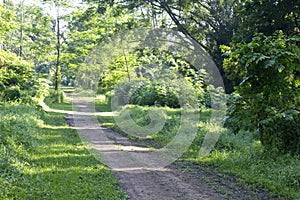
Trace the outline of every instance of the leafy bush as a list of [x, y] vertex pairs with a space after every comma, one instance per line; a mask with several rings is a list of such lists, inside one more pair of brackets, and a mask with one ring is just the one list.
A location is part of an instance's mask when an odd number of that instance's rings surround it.
[[229, 112], [230, 117], [229, 124], [237, 131], [242, 128], [246, 129], [259, 130], [260, 135], [260, 139], [264, 145], [277, 148], [282, 151], [289, 151], [295, 153], [300, 153], [300, 126], [299, 128], [300, 120], [300, 69], [299, 64], [300, 60], [299, 37], [286, 38], [282, 32], [278, 32], [272, 36], [267, 37], [259, 34], [248, 44], [232, 44], [232, 48], [226, 47], [222, 47], [228, 57], [224, 62], [224, 67], [231, 79], [238, 79], [243, 80], [236, 90], [237, 95]]
[[14, 101], [18, 100], [21, 96], [21, 92], [19, 87], [13, 87], [5, 89], [3, 93], [3, 97], [5, 101]]
[[119, 100], [119, 104], [123, 105], [129, 103], [139, 105], [146, 105], [151, 106], [159, 103], [162, 106], [168, 106], [173, 108], [177, 108], [183, 105], [198, 104], [209, 106], [210, 104], [209, 96], [206, 90], [207, 86], [205, 81], [208, 80], [208, 74], [205, 69], [198, 70], [183, 58], [177, 55], [164, 50], [145, 48], [147, 49], [137, 49], [129, 54], [125, 63], [124, 56], [117, 58], [104, 70], [99, 81], [97, 93], [103, 94], [114, 90], [114, 94]]
[[34, 86], [36, 82], [35, 77], [36, 75], [33, 70], [33, 63], [24, 60], [13, 53], [0, 49], [0, 100], [11, 101], [15, 101], [19, 100], [24, 102], [31, 101], [30, 98], [34, 96], [34, 90], [35, 90]]
[[36, 86], [35, 84], [36, 91], [34, 97], [37, 102], [42, 101], [48, 96], [50, 95], [49, 88], [50, 81], [46, 79], [42, 78], [38, 79]]
[[157, 80], [151, 81], [143, 80], [139, 80], [118, 84], [114, 92], [114, 96], [118, 98], [118, 103], [121, 105], [131, 104], [145, 106], [152, 106], [154, 105], [167, 106], [171, 108], [176, 108], [188, 106], [193, 106], [202, 104], [202, 106], [208, 105], [209, 96], [202, 89], [201, 92], [197, 92], [193, 87], [191, 83], [182, 79], [176, 79], [172, 80]]
[[156, 82], [157, 83], [144, 82], [143, 85], [133, 92], [133, 94], [130, 99], [129, 103], [139, 105], [146, 105], [150, 106], [158, 104], [162, 106], [167, 106], [172, 108], [176, 108], [180, 107], [179, 101], [177, 96], [176, 91], [172, 91], [170, 87], [168, 87], [168, 85], [164, 83], [160, 83]]
[[18, 86], [21, 90], [26, 89], [30, 89], [34, 82], [33, 64], [24, 60], [17, 56], [13, 53], [8, 52], [4, 50], [0, 49], [0, 79], [2, 83], [3, 84], [8, 87], [14, 86]]

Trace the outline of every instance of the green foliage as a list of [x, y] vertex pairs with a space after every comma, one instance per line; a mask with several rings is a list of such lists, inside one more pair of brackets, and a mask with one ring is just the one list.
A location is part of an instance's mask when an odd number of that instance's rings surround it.
[[[128, 55], [123, 56], [125, 55], [120, 56], [109, 65], [107, 69], [105, 69], [101, 75], [101, 78], [98, 85], [98, 93], [105, 93], [114, 89], [117, 84], [123, 81], [129, 81], [129, 79], [133, 79], [137, 78], [133, 71], [138, 66], [137, 57], [135, 54], [126, 54]], [[126, 61], [125, 59], [126, 56]], [[128, 71], [127, 69], [128, 66]]]
[[263, 33], [264, 35], [271, 36], [274, 32], [278, 30], [282, 30], [285, 34], [290, 36], [299, 34], [299, 29], [300, 9], [298, 0], [292, 0], [288, 1], [282, 0], [248, 0], [244, 1], [241, 1], [236, 8], [236, 12], [240, 15], [242, 19], [242, 23], [239, 24], [239, 27], [233, 39], [237, 42], [250, 42], [255, 33]]
[[50, 81], [48, 80], [43, 78], [39, 78], [41, 79], [38, 79], [36, 84], [35, 87], [36, 89], [36, 93], [34, 97], [35, 101], [38, 102], [43, 101], [48, 95], [49, 97], [50, 92], [49, 91], [50, 85], [49, 87]]
[[15, 28], [15, 24], [13, 20], [14, 18], [14, 13], [9, 10], [10, 9], [5, 8], [5, 6], [1, 4], [0, 5], [0, 41], [3, 41], [5, 34], [11, 30], [13, 30]]
[[[2, 4], [6, 11], [3, 19], [6, 19], [6, 23], [3, 23], [4, 27], [1, 27], [0, 28], [0, 32], [3, 31], [3, 41], [0, 37], [0, 41], [2, 41], [2, 48], [6, 50], [14, 53], [26, 60], [34, 60], [35, 65], [44, 64], [49, 64], [50, 58], [50, 52], [54, 50], [54, 47], [51, 42], [55, 38], [52, 30], [53, 26], [50, 16], [43, 13], [42, 8], [41, 8], [33, 3], [29, 3], [24, 1], [16, 2], [9, 2], [9, 1]], [[6, 27], [10, 27], [9, 31], [5, 31], [8, 29]]]
[[[207, 158], [197, 159], [197, 162], [205, 163], [216, 167], [224, 173], [229, 174], [235, 174], [238, 178], [238, 182], [246, 186], [251, 187], [252, 184], [265, 189], [275, 196], [279, 196], [284, 199], [299, 199], [300, 195], [299, 170], [299, 156], [291, 156], [289, 153], [284, 155], [275, 151], [266, 150], [259, 142], [250, 140], [249, 133], [244, 133], [244, 135], [236, 135], [229, 132], [221, 136], [221, 140], [217, 145], [223, 148], [213, 151]], [[224, 150], [224, 146], [229, 146], [228, 141], [232, 150], [227, 150], [228, 147]]]
[[44, 99], [48, 94], [49, 82], [45, 79], [41, 78], [37, 78], [38, 76], [34, 71], [32, 62], [26, 61], [21, 58], [13, 53], [0, 49], [0, 101], [16, 101], [26, 103], [34, 103], [34, 101], [39, 101]]
[[146, 82], [142, 82], [141, 86], [132, 92], [129, 103], [139, 105], [146, 105], [150, 106], [154, 105], [167, 106], [173, 108], [179, 108], [181, 102], [182, 106], [187, 106], [191, 103], [198, 103], [193, 100], [193, 93], [189, 91], [189, 89], [193, 90], [191, 85], [183, 89], [182, 87], [185, 83], [179, 80], [173, 81], [162, 81]]
[[9, 88], [5, 90], [4, 89], [3, 95], [3, 99], [6, 101], [15, 101], [21, 98], [21, 92], [19, 88], [17, 87], [13, 87]]
[[193, 38], [199, 44], [210, 54], [220, 71], [225, 85], [226, 91], [232, 92], [232, 83], [226, 77], [222, 67], [222, 63], [223, 59], [221, 54], [220, 45], [229, 45], [233, 35], [239, 25], [241, 18], [239, 14], [235, 9], [239, 3], [244, 1], [238, 0], [221, 0], [223, 1], [215, 0], [206, 0], [202, 2], [197, 0], [174, 1], [164, 1], [152, 0], [146, 1], [134, 0], [126, 0], [124, 4], [131, 8], [136, 8], [137, 12], [141, 10], [141, 17], [148, 23], [147, 27], [151, 26], [155, 28], [164, 28], [168, 27], [181, 32], [189, 37]]
[[169, 88], [167, 84], [157, 82], [155, 83], [148, 82], [144, 82], [133, 94], [130, 99], [130, 104], [142, 105], [143, 106], [147, 105], [150, 106], [157, 105], [166, 106], [174, 108], [180, 107], [178, 99], [175, 93], [176, 92], [173, 92], [171, 88]]
[[[70, 31], [67, 36], [68, 38], [68, 45], [67, 45], [62, 58], [62, 78], [63, 84], [74, 84], [74, 79], [79, 76], [80, 72], [88, 70], [94, 66], [86, 66], [86, 56], [98, 45], [103, 42], [105, 42], [111, 37], [120, 32], [127, 30], [136, 26], [138, 20], [133, 13], [119, 5], [110, 6], [106, 4], [97, 5], [92, 3], [87, 3], [84, 9], [81, 8], [73, 12], [68, 24], [68, 27]], [[105, 81], [111, 81], [110, 77], [105, 76], [103, 86], [105, 90], [106, 85]], [[116, 61], [113, 65], [119, 65], [117, 64], [123, 61]]]
[[263, 144], [277, 148], [282, 151], [290, 151], [294, 153], [299, 153], [300, 141], [299, 143], [300, 131], [299, 127], [300, 121], [300, 108], [299, 102], [300, 90], [299, 85], [300, 75], [300, 64], [299, 37], [293, 37], [287, 38], [282, 32], [278, 32], [272, 36], [267, 37], [260, 34], [256, 35], [250, 43], [246, 44], [239, 43], [233, 44], [232, 48], [223, 47], [228, 57], [224, 62], [224, 66], [230, 78], [243, 80], [240, 85], [236, 88], [239, 95], [235, 100], [234, 105], [229, 113], [232, 118], [231, 125], [235, 127], [246, 128], [259, 129], [260, 134], [260, 138]]
[[18, 86], [22, 89], [28, 89], [31, 85], [32, 87], [31, 82], [33, 78], [32, 75], [33, 75], [32, 70], [32, 63], [24, 60], [14, 54], [4, 50], [0, 49], [0, 79], [2, 83], [6, 86]]
[[46, 100], [45, 98], [45, 103], [49, 105], [53, 104], [54, 103], [59, 103], [57, 104], [64, 103], [66, 102], [66, 96], [64, 92], [65, 91], [56, 91], [52, 89], [49, 90], [49, 96], [48, 94]]
[[34, 94], [33, 88], [35, 81], [35, 75], [32, 68], [32, 63], [23, 60], [19, 57], [12, 53], [0, 49], [0, 98], [6, 101], [14, 101], [27, 96], [33, 96]]
[[126, 63], [125, 60], [125, 56], [120, 56], [103, 71], [98, 87], [98, 93], [105, 93], [114, 90], [114, 95], [118, 97], [121, 104], [127, 104], [146, 105], [151, 106], [157, 104], [174, 108], [190, 105], [200, 104], [203, 106], [209, 106], [209, 97], [205, 80], [207, 78], [207, 74], [205, 70], [198, 70], [182, 58], [180, 56], [156, 49], [138, 49], [126, 55]]

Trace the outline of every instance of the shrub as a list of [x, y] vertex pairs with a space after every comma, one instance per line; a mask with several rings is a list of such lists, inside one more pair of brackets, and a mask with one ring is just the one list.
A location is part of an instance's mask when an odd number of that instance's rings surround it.
[[20, 99], [21, 95], [21, 92], [19, 87], [10, 87], [12, 88], [8, 88], [4, 90], [3, 95], [3, 99], [6, 101], [15, 101], [19, 99]]
[[167, 84], [163, 83], [156, 82], [154, 83], [149, 82], [145, 82], [135, 91], [134, 91], [130, 99], [130, 103], [132, 104], [141, 105], [146, 105], [150, 106], [158, 104], [162, 106], [167, 106], [172, 108], [176, 108], [180, 107], [180, 106], [178, 98], [176, 91], [171, 91]]
[[183, 79], [179, 80], [171, 80], [167, 81], [163, 80], [147, 81], [146, 80], [140, 81], [139, 80], [118, 84], [114, 91], [114, 95], [118, 100], [118, 104], [121, 105], [132, 104], [144, 106], [152, 106], [154, 105], [167, 106], [171, 108], [177, 108], [187, 106], [194, 106], [199, 104], [199, 99], [196, 92], [191, 84]]

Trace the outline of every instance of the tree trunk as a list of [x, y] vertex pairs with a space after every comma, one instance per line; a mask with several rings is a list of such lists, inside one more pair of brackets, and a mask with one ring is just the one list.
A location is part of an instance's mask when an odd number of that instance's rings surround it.
[[129, 83], [131, 80], [129, 70], [128, 62], [125, 51], [123, 48], [123, 54], [125, 61], [126, 66], [126, 70], [128, 78]]
[[60, 18], [59, 5], [56, 5], [57, 13], [57, 32], [56, 30], [57, 38], [57, 43], [56, 48], [57, 52], [57, 56], [55, 70], [55, 90], [58, 91], [59, 89], [60, 79], [59, 75], [60, 77], [60, 52], [61, 48], [60, 39]]
[[24, 18], [24, 9], [23, 11], [24, 4], [24, 0], [23, 1], [22, 0], [20, 4], [21, 8], [21, 19], [20, 34], [20, 41], [19, 52], [19, 56], [22, 57], [23, 53], [23, 34]]

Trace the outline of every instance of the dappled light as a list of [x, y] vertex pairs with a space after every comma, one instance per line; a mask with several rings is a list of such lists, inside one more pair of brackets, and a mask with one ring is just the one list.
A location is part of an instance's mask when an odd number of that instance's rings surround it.
[[1, 0], [0, 5], [0, 199], [63, 199], [144, 200], [161, 199], [165, 200], [228, 199], [300, 199], [300, 40], [300, 11], [299, 0], [187, 0], [181, 1], [143, 0]]

